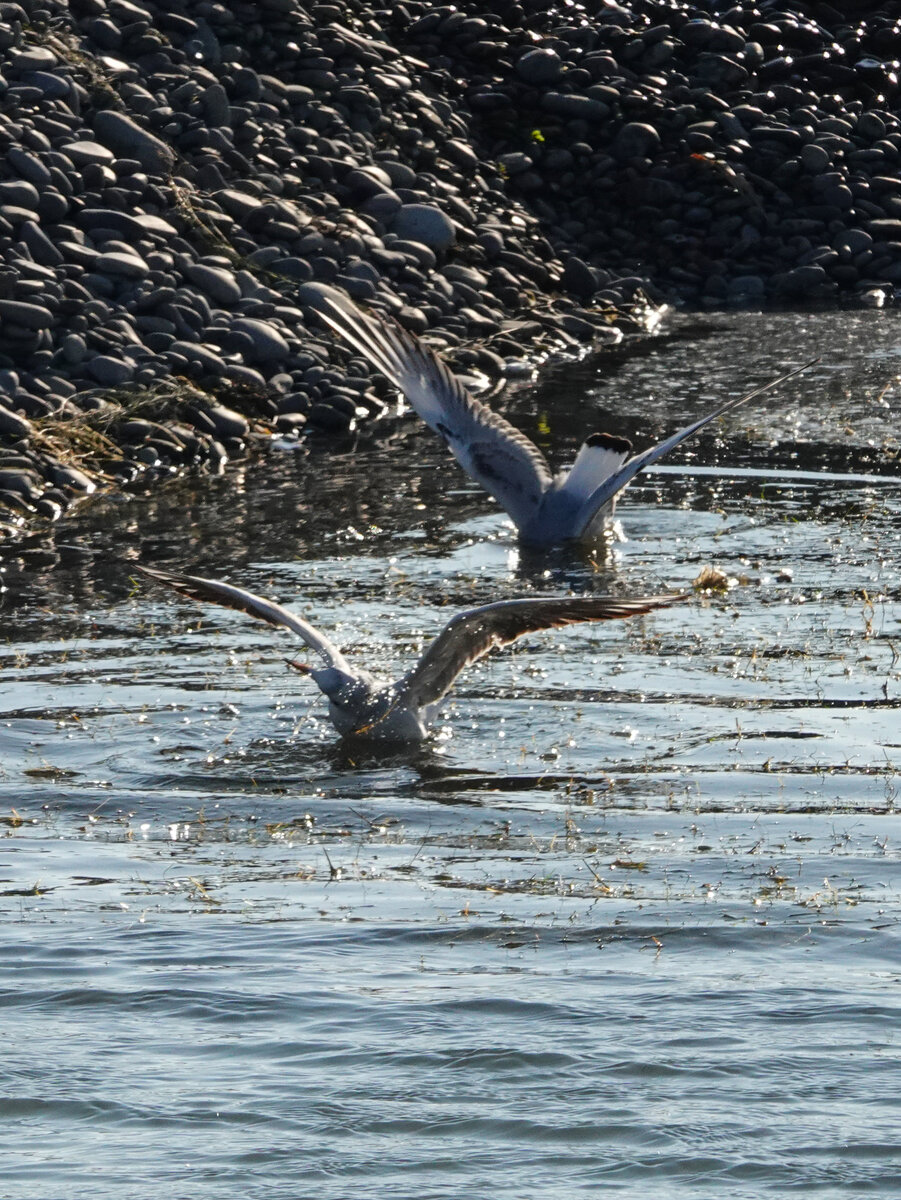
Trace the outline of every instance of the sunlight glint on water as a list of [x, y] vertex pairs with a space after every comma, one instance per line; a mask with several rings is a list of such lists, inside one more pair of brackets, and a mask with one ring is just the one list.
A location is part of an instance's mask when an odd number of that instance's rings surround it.
[[[25, 544], [5, 570], [0, 719], [0, 998], [4, 1011], [3, 1188], [18, 1200], [49, 1196], [409, 1198], [617, 1196], [741, 1200], [797, 1192], [822, 1200], [898, 1193], [898, 766], [901, 759], [899, 586], [898, 333], [893, 312], [675, 318], [662, 338], [635, 350], [554, 368], [541, 388], [508, 395], [505, 411], [560, 464], [592, 428], [635, 436], [637, 447], [719, 401], [818, 353], [824, 362], [779, 394], [760, 398], [630, 488], [620, 512], [628, 537], [608, 563], [520, 554], [505, 520], [410, 417], [364, 433], [354, 447], [308, 442], [214, 480], [182, 480], [152, 497], [100, 499], [41, 545]], [[229, 611], [195, 608], [128, 576], [134, 560], [226, 578], [302, 610], [360, 661], [388, 675], [406, 666], [454, 610], [503, 596], [571, 590], [628, 594], [687, 588], [708, 565], [735, 581], [729, 591], [639, 620], [538, 635], [468, 671], [449, 698], [433, 743], [392, 754], [341, 746], [308, 684], [284, 666], [292, 640]]]

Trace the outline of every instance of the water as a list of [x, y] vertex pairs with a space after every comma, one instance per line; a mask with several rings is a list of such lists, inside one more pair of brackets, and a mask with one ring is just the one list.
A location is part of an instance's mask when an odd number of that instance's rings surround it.
[[[651, 437], [819, 352], [824, 362], [777, 394], [758, 399], [629, 489], [620, 513], [629, 539], [605, 565], [568, 554], [521, 557], [506, 521], [411, 418], [390, 422], [343, 447], [312, 441], [211, 481], [180, 480], [153, 496], [103, 498], [6, 561], [0, 665], [0, 989], [4, 1034], [0, 1107], [4, 1197], [360, 1198], [623, 1197], [897, 1196], [899, 1172], [899, 839], [895, 809], [901, 758], [898, 401], [901, 349], [894, 313], [674, 318], [662, 338], [582, 364], [561, 365], [504, 401], [509, 415], [560, 462], [593, 427]], [[390, 754], [341, 746], [308, 682], [283, 666], [298, 644], [237, 614], [184, 603], [128, 572], [136, 560], [223, 577], [296, 606], [366, 664], [392, 674], [460, 607], [513, 594], [684, 589], [709, 565], [737, 581], [730, 591], [647, 617], [534, 636], [462, 676], [430, 745]]]

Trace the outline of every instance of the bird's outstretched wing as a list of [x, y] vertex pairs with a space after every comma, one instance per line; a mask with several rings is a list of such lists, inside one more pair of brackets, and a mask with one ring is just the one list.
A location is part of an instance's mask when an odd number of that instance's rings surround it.
[[[814, 365], [820, 359], [815, 359], [770, 381], [735, 399], [729, 400], [709, 414], [685, 427], [651, 448], [617, 464], [616, 456], [609, 451], [608, 444], [617, 443], [627, 452], [630, 447], [624, 439], [614, 439], [606, 435], [593, 435], [584, 445], [562, 489], [565, 493], [571, 486], [583, 500], [575, 520], [572, 536], [578, 538], [589, 528], [596, 513], [622, 490], [642, 470], [661, 458], [712, 421]], [[593, 489], [586, 496], [587, 469], [593, 466], [599, 470]], [[591, 453], [592, 442], [608, 447], [604, 453]]]
[[687, 597], [684, 593], [623, 600], [609, 597], [555, 597], [519, 599], [497, 602], [457, 614], [427, 648], [417, 665], [398, 682], [398, 692], [404, 699], [421, 707], [438, 701], [446, 694], [461, 671], [494, 649], [510, 643], [528, 633], [575, 623], [631, 617], [669, 606]]
[[465, 471], [504, 508], [519, 528], [525, 525], [537, 510], [553, 478], [542, 451], [507, 421], [472, 396], [435, 353], [396, 323], [362, 312], [335, 289], [321, 286], [306, 285], [305, 293], [316, 295], [315, 306], [322, 320], [383, 374], [402, 392], [412, 407], [423, 420], [442, 437]]
[[238, 587], [204, 578], [137, 565], [139, 572], [198, 602], [216, 604], [238, 610], [273, 626], [284, 626], [300, 636], [311, 649], [320, 655], [328, 667], [351, 673], [351, 669], [341, 653], [332, 642], [303, 619], [274, 603]]

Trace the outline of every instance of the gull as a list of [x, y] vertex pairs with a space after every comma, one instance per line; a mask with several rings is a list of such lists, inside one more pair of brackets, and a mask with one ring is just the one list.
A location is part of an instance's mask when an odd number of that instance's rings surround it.
[[367, 671], [352, 665], [329, 639], [301, 617], [268, 600], [236, 586], [196, 576], [139, 566], [139, 572], [191, 599], [236, 609], [267, 623], [292, 629], [320, 658], [322, 667], [292, 661], [288, 664], [313, 680], [328, 700], [329, 717], [340, 735], [395, 742], [422, 742], [442, 700], [462, 670], [497, 648], [513, 642], [527, 633], [578, 623], [638, 616], [687, 598], [686, 594], [658, 595], [623, 600], [605, 596], [519, 598], [496, 602], [457, 613], [427, 647], [413, 668], [396, 681], [378, 681]]
[[637, 475], [715, 419], [806, 369], [818, 359], [788, 372], [721, 406], [646, 450], [633, 454], [630, 440], [603, 432], [588, 435], [570, 468], [554, 475], [540, 449], [503, 417], [471, 395], [438, 355], [398, 324], [361, 310], [333, 287], [308, 284], [306, 292], [321, 319], [403, 393], [413, 410], [440, 436], [468, 475], [485, 489], [510, 516], [523, 543], [542, 550], [568, 542], [596, 543], [614, 530], [613, 517], [617, 496]]

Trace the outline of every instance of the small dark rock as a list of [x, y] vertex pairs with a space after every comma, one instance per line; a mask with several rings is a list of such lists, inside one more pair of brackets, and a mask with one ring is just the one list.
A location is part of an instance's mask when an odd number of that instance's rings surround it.
[[527, 83], [537, 85], [556, 82], [560, 77], [562, 69], [562, 63], [560, 57], [554, 50], [541, 48], [525, 51], [516, 61], [515, 67], [517, 75]]
[[612, 152], [620, 161], [636, 158], [652, 157], [660, 149], [660, 135], [654, 127], [648, 124], [639, 122], [633, 122], [625, 125], [620, 129], [615, 138], [612, 147]]

